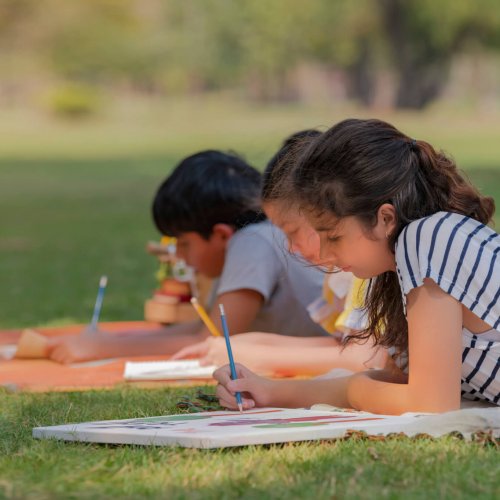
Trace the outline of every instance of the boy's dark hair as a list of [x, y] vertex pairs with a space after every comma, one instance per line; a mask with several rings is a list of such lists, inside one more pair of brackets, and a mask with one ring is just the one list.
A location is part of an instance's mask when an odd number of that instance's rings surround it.
[[303, 148], [322, 133], [315, 129], [307, 129], [295, 133], [286, 138], [280, 148], [269, 161], [264, 171], [262, 187], [262, 202], [281, 201], [291, 197], [289, 192], [291, 187], [287, 181], [291, 180], [291, 174], [299, 152]]
[[245, 226], [266, 219], [261, 209], [260, 191], [261, 187], [261, 174], [237, 155], [214, 150], [206, 150], [183, 159], [175, 169], [160, 186], [155, 196], [152, 207], [153, 218], [157, 228], [163, 235], [176, 236], [186, 232], [196, 232], [206, 239], [212, 234], [213, 226], [219, 223], [224, 223], [232, 226], [237, 230]]

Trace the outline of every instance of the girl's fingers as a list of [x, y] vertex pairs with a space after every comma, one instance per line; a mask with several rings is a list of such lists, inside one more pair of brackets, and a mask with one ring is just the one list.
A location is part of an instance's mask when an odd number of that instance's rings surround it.
[[236, 400], [230, 401], [223, 399], [219, 399], [219, 403], [222, 407], [233, 410], [234, 409], [238, 408]]
[[[219, 385], [216, 390], [216, 395], [219, 399], [219, 404], [226, 408], [234, 409], [238, 409], [236, 397], [229, 392], [223, 387]], [[243, 409], [250, 409], [255, 407], [255, 401], [250, 398], [242, 397]]]
[[220, 384], [224, 386], [231, 380], [231, 373], [229, 365], [225, 365], [215, 370], [212, 375], [215, 380]]
[[216, 390], [216, 395], [219, 400], [223, 400], [229, 402], [234, 402], [235, 405], [236, 403], [236, 399], [234, 395], [230, 392], [222, 385], [218, 384]]
[[200, 366], [207, 366], [215, 364], [212, 359], [208, 356], [207, 356], [200, 358], [199, 361]]
[[257, 375], [245, 366], [241, 364], [237, 363], [235, 363], [235, 367], [238, 379], [242, 378], [247, 378], [256, 377]]
[[[230, 366], [227, 364], [218, 369], [214, 372], [213, 376], [219, 383], [226, 384], [231, 379], [231, 375]], [[247, 378], [256, 377], [256, 374], [251, 371], [243, 365], [236, 363], [235, 365], [236, 373], [238, 378]]]
[[[232, 410], [236, 410], [240, 408], [238, 408], [236, 400], [233, 401], [219, 400], [219, 404], [223, 407]], [[254, 408], [256, 403], [252, 400], [246, 399], [242, 399], [242, 406], [243, 410], [249, 410]]]
[[170, 358], [172, 360], [184, 359], [185, 358], [192, 357], [194, 358], [202, 356], [206, 353], [207, 349], [204, 341], [190, 346], [185, 347], [181, 349]]

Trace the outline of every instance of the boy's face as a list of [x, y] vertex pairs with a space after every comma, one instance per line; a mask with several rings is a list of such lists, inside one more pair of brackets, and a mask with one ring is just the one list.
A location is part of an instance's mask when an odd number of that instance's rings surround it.
[[234, 229], [225, 224], [218, 224], [214, 226], [213, 231], [208, 240], [204, 239], [199, 233], [193, 232], [189, 232], [183, 233], [177, 237], [177, 246], [176, 255], [201, 274], [210, 278], [216, 278], [220, 276], [224, 267], [225, 255], [227, 244], [230, 238], [234, 233]]

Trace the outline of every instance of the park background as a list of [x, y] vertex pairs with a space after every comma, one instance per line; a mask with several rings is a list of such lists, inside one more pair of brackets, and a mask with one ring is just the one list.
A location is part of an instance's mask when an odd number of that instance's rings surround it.
[[376, 117], [389, 120], [413, 137], [426, 140], [452, 155], [484, 192], [500, 198], [500, 5], [497, 1], [432, 0], [269, 0], [84, 0], [0, 0], [0, 203], [2, 226], [0, 245], [0, 327], [13, 327], [89, 321], [99, 277], [107, 273], [109, 282], [102, 320], [141, 319], [143, 303], [155, 286], [155, 260], [144, 252], [145, 241], [159, 238], [150, 218], [150, 202], [158, 184], [181, 158], [203, 148], [233, 149], [261, 169], [286, 135], [309, 126], [325, 129], [344, 117]]
[[[157, 186], [182, 157], [207, 147], [239, 152], [260, 170], [288, 134], [309, 127], [324, 129], [347, 117], [375, 117], [390, 121], [414, 138], [425, 140], [452, 155], [482, 191], [500, 201], [500, 2], [489, 0], [0, 0], [0, 327], [8, 328], [89, 322], [100, 275], [110, 277], [101, 318], [106, 321], [143, 319], [143, 304], [155, 287], [156, 260], [145, 252], [145, 242], [159, 238], [150, 218], [150, 202]], [[108, 418], [121, 418], [172, 412], [178, 392], [123, 390], [113, 392], [40, 396], [2, 393], [0, 416], [0, 497], [161, 496], [166, 487], [173, 497], [275, 496], [359, 497], [496, 496], [500, 472], [495, 449], [452, 440], [321, 443], [219, 453], [31, 443], [30, 429], [35, 425]], [[165, 470], [166, 461], [176, 466]]]

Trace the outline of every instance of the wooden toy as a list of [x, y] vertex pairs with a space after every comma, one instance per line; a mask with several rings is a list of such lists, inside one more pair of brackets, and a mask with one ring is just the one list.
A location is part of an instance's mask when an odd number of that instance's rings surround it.
[[175, 238], [163, 237], [161, 243], [149, 242], [146, 250], [158, 258], [160, 266], [156, 276], [158, 283], [158, 288], [153, 292], [153, 296], [146, 301], [144, 310], [145, 320], [165, 324], [180, 323], [199, 319], [197, 314], [190, 302], [192, 296], [197, 295], [198, 289], [197, 278], [192, 270], [175, 256]]

